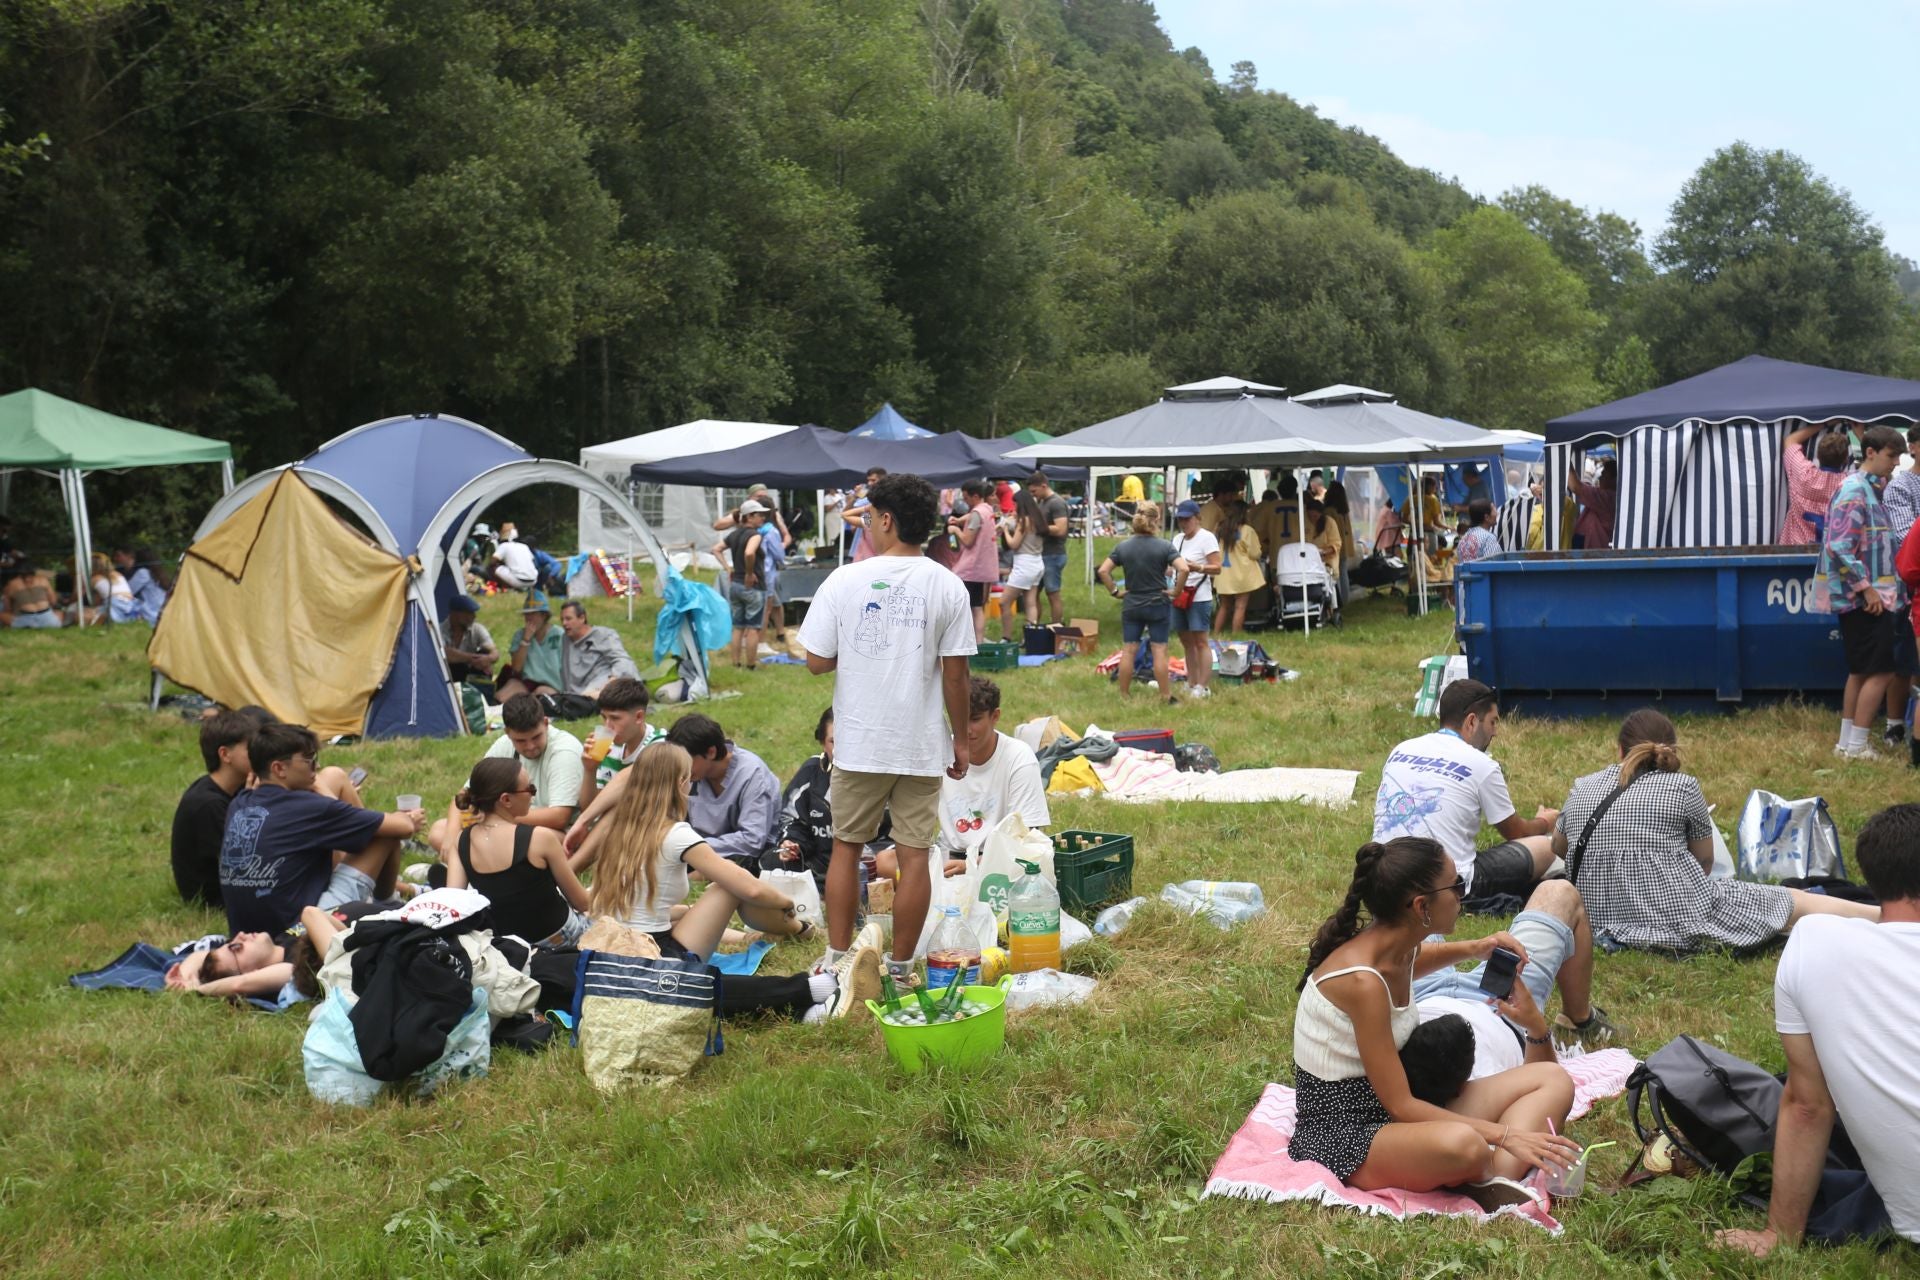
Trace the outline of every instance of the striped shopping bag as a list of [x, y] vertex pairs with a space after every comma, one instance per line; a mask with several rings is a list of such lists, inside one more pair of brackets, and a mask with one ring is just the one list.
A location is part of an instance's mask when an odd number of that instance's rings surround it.
[[671, 959], [617, 955], [610, 952], [582, 951], [578, 964], [573, 1008], [574, 1037], [590, 1082], [603, 1092], [618, 1092], [640, 1084], [663, 1088], [688, 1075], [703, 1056], [724, 1052], [718, 1014], [721, 974], [698, 958]]

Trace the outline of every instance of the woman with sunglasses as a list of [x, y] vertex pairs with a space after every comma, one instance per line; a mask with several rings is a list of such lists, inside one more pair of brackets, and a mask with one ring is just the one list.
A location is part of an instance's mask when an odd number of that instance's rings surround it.
[[[484, 758], [473, 768], [468, 785], [453, 800], [445, 829], [459, 831], [453, 857], [447, 859], [447, 886], [472, 888], [490, 900], [495, 935], [515, 935], [531, 943], [572, 946], [588, 928], [587, 909], [591, 898], [572, 869], [559, 831], [521, 823], [532, 805], [534, 789], [518, 755]], [[472, 816], [462, 829], [460, 811]]]
[[[1580, 1146], [1556, 1134], [1572, 1105], [1571, 1077], [1555, 1063], [1530, 1064], [1472, 1082], [1445, 1108], [1417, 1100], [1410, 1090], [1399, 1052], [1420, 1020], [1411, 985], [1415, 978], [1467, 960], [1484, 961], [1500, 946], [1526, 960], [1525, 948], [1506, 931], [1462, 943], [1439, 940], [1458, 922], [1466, 885], [1451, 858], [1431, 839], [1404, 837], [1363, 846], [1356, 854], [1354, 876], [1343, 904], [1321, 927], [1309, 950], [1293, 1032], [1298, 1122], [1288, 1150], [1293, 1159], [1318, 1163], [1358, 1190], [1456, 1188], [1488, 1208], [1535, 1198], [1517, 1182], [1535, 1168], [1565, 1169], [1578, 1160]], [[1508, 1001], [1494, 1000], [1503, 1015], [1517, 1016]]]

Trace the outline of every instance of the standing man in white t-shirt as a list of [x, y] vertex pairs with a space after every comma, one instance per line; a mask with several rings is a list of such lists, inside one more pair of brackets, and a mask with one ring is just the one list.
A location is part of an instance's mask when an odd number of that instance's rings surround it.
[[940, 521], [937, 492], [922, 477], [888, 474], [869, 487], [863, 535], [874, 556], [836, 569], [819, 588], [799, 630], [811, 674], [833, 672], [836, 749], [830, 791], [834, 841], [825, 900], [829, 937], [825, 968], [837, 966], [851, 945], [858, 895], [858, 863], [863, 845], [877, 836], [883, 816], [890, 814], [902, 870], [894, 907], [894, 955], [888, 966], [896, 983], [912, 981], [913, 955], [932, 893], [926, 853], [939, 836], [941, 778], [965, 779], [970, 765], [968, 659], [976, 650], [968, 594], [958, 577], [921, 554]]
[[[1480, 681], [1460, 679], [1448, 686], [1439, 700], [1440, 730], [1399, 743], [1386, 758], [1376, 799], [1373, 839], [1380, 843], [1401, 836], [1429, 837], [1442, 845], [1467, 881], [1467, 909], [1501, 894], [1525, 898], [1553, 864], [1551, 836], [1559, 811], [1540, 806], [1531, 820], [1516, 814], [1501, 767], [1487, 752], [1500, 726], [1496, 693]], [[1475, 850], [1482, 821], [1497, 828], [1504, 841], [1485, 850]]]
[[1920, 1242], [1920, 1050], [1920, 856], [1920, 804], [1899, 804], [1874, 815], [1858, 834], [1854, 856], [1868, 886], [1882, 903], [1879, 922], [1822, 915], [1805, 917], [1792, 930], [1775, 972], [1776, 1024], [1789, 1066], [1774, 1135], [1772, 1191], [1765, 1230], [1723, 1230], [1715, 1242], [1764, 1257], [1778, 1245], [1799, 1243], [1820, 1184], [1836, 1117], [1843, 1123], [1892, 1231], [1909, 1241]]
[[[1173, 513], [1180, 528], [1173, 541], [1175, 557], [1185, 561], [1189, 570], [1174, 588], [1170, 610], [1171, 627], [1179, 633], [1184, 652], [1187, 688], [1192, 698], [1210, 697], [1211, 652], [1210, 631], [1214, 608], [1213, 578], [1221, 572], [1222, 556], [1217, 537], [1201, 525], [1199, 506], [1190, 499], [1180, 503]], [[1179, 601], [1184, 587], [1194, 588], [1191, 602], [1182, 607]]]
[[[988, 835], [1007, 815], [1018, 813], [1029, 829], [1039, 831], [1051, 826], [1050, 810], [1036, 755], [1028, 745], [998, 730], [1001, 714], [1001, 690], [995, 681], [975, 675], [969, 681], [968, 739], [970, 766], [964, 779], [944, 778], [940, 795], [941, 830], [937, 844], [946, 856], [946, 875], [964, 874], [968, 856], [978, 851]], [[878, 854], [876, 874], [892, 877], [898, 866], [895, 850], [887, 849]]]

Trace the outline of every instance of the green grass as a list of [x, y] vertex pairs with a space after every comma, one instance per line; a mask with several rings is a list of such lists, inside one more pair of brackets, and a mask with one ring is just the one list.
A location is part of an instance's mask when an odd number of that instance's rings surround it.
[[[1445, 619], [1406, 620], [1395, 602], [1358, 605], [1343, 632], [1267, 639], [1278, 660], [1304, 673], [1295, 684], [1220, 689], [1209, 704], [1125, 706], [1086, 660], [1001, 675], [1009, 719], [1056, 712], [1074, 726], [1171, 727], [1236, 765], [1329, 766], [1361, 771], [1355, 807], [1056, 804], [1058, 824], [1134, 834], [1137, 892], [1189, 877], [1257, 880], [1270, 913], [1231, 934], [1152, 909], [1124, 936], [1074, 953], [1102, 985], [1086, 1006], [1019, 1016], [990, 1075], [902, 1079], [869, 1026], [750, 1023], [729, 1029], [727, 1052], [670, 1092], [606, 1100], [590, 1090], [569, 1050], [497, 1060], [492, 1075], [430, 1103], [335, 1111], [312, 1102], [301, 1081], [301, 1016], [268, 1017], [199, 999], [73, 992], [65, 976], [104, 962], [136, 938], [168, 943], [217, 928], [217, 916], [177, 904], [166, 864], [173, 802], [199, 769], [190, 726], [144, 710], [144, 630], [0, 634], [0, 741], [9, 789], [0, 890], [0, 1270], [12, 1275], [288, 1275], [1103, 1276], [1892, 1274], [1912, 1267], [1911, 1253], [1807, 1252], [1756, 1265], [1711, 1254], [1714, 1228], [1757, 1221], [1710, 1181], [1575, 1201], [1559, 1241], [1524, 1226], [1398, 1225], [1318, 1208], [1196, 1200], [1198, 1186], [1268, 1079], [1288, 1079], [1294, 989], [1306, 936], [1342, 895], [1387, 747], [1410, 732], [1417, 661], [1445, 645]], [[1682, 723], [1682, 751], [1726, 822], [1753, 786], [1827, 797], [1844, 833], [1912, 787], [1892, 764], [1832, 767], [1830, 711], [1788, 706]], [[1770, 1019], [1773, 960], [1602, 957], [1595, 992], [1646, 1051], [1687, 1030], [1761, 1062], [1779, 1059]], [[830, 683], [789, 667], [742, 674], [718, 667], [717, 684], [742, 696], [709, 707], [734, 736], [786, 772], [804, 756]], [[1520, 806], [1560, 803], [1570, 779], [1608, 761], [1612, 723], [1510, 720], [1496, 745]], [[453, 790], [479, 752], [473, 742], [383, 742], [327, 750], [327, 761], [366, 765], [370, 803]], [[1618, 1101], [1580, 1125], [1588, 1140], [1631, 1137]], [[1070, 611], [1118, 629], [1111, 601], [1069, 592]], [[489, 603], [485, 620], [504, 641], [515, 623], [505, 603]], [[796, 969], [812, 957], [789, 946], [770, 957], [772, 969]], [[637, 656], [651, 647], [645, 622], [623, 629]], [[1596, 1171], [1617, 1175], [1631, 1154], [1626, 1141]]]

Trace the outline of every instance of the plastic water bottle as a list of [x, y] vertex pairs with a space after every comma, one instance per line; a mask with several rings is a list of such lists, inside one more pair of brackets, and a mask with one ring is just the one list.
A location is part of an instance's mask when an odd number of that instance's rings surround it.
[[950, 987], [958, 974], [964, 985], [976, 985], [979, 981], [982, 953], [974, 936], [965, 928], [958, 906], [948, 905], [942, 908], [942, 917], [930, 939], [926, 956], [928, 988], [938, 991]]
[[1009, 895], [1009, 947], [1011, 972], [1018, 973], [1061, 968], [1060, 925], [1060, 901], [1056, 888], [1042, 877], [1036, 863], [1019, 860], [1024, 873], [1013, 885]]
[[1106, 908], [1096, 918], [1092, 926], [1094, 933], [1103, 936], [1113, 936], [1122, 932], [1140, 906], [1148, 901], [1144, 896], [1137, 896], [1128, 900]]

